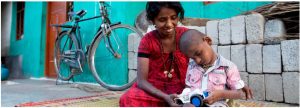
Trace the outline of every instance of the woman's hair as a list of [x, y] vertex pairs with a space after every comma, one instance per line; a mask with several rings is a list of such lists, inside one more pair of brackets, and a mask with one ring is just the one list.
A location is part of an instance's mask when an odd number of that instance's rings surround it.
[[171, 8], [169, 9], [174, 9], [177, 14], [178, 17], [179, 15], [179, 19], [182, 20], [184, 17], [184, 10], [180, 3], [181, 2], [162, 2], [156, 1], [158, 2], [147, 2], [146, 7], [146, 14], [147, 12], [146, 16], [148, 20], [153, 21], [154, 19], [159, 13], [162, 7]]

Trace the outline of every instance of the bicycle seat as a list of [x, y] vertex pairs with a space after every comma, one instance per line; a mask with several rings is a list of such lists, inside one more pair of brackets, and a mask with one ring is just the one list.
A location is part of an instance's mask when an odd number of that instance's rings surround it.
[[84, 16], [87, 12], [86, 10], [80, 10], [75, 13], [76, 12], [68, 12], [68, 15], [72, 17], [76, 15], [80, 17]]

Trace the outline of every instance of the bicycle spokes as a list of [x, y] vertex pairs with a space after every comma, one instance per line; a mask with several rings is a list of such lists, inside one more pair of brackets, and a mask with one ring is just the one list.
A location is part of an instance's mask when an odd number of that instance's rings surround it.
[[[116, 29], [112, 30], [110, 29], [112, 28], [109, 28], [105, 30], [106, 32], [104, 34], [104, 39], [105, 45], [109, 52], [116, 58], [118, 58], [118, 59], [122, 57], [121, 54], [122, 52], [120, 50], [122, 46], [123, 48], [122, 40], [121, 42], [120, 37], [126, 37], [126, 33], [124, 33], [124, 30], [120, 30], [122, 31]], [[122, 34], [123, 33], [125, 34]]]
[[128, 36], [133, 33], [137, 33], [134, 28], [127, 26], [119, 25], [115, 25], [117, 26], [111, 26], [113, 27], [106, 29], [109, 31], [102, 31], [102, 33], [99, 38], [96, 38], [96, 39], [91, 47], [90, 59], [90, 66], [93, 73], [98, 83], [107, 88], [114, 90], [121, 90], [126, 88], [130, 86], [133, 82], [132, 80], [129, 80], [128, 65], [128, 60], [127, 55], [128, 57], [127, 42]]

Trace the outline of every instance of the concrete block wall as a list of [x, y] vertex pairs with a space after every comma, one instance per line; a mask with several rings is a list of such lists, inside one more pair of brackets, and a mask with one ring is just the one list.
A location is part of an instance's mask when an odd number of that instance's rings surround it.
[[286, 40], [285, 35], [285, 29], [282, 21], [277, 19], [271, 20], [266, 20], [261, 14], [251, 14], [249, 15], [236, 16], [228, 19], [212, 20], [207, 22], [206, 27], [206, 34], [214, 40], [212, 47], [214, 51], [236, 64], [240, 72], [241, 78], [245, 83], [253, 89], [254, 95], [254, 99], [257, 100], [279, 102], [294, 104], [299, 104], [299, 39], [293, 40]]
[[134, 80], [134, 79], [137, 75], [137, 55], [139, 43], [141, 39], [141, 37], [136, 34], [132, 33], [133, 34], [129, 34], [128, 39], [128, 81], [130, 81]]
[[[273, 20], [266, 20], [261, 14], [251, 14], [249, 15], [244, 15], [232, 17], [232, 18], [208, 21], [205, 26], [198, 27], [196, 26], [186, 26], [187, 28], [199, 30], [201, 32], [206, 34], [212, 38], [212, 47], [215, 52], [221, 54], [222, 56], [236, 64], [240, 72], [241, 78], [245, 83], [252, 88], [254, 95], [254, 99], [257, 100], [279, 102], [294, 104], [299, 104], [299, 39], [291, 40], [284, 39], [285, 31], [282, 21], [277, 19]], [[131, 58], [136, 56], [137, 50], [131, 49], [129, 47], [133, 47], [135, 45], [128, 45], [129, 58], [136, 62], [136, 59]], [[136, 65], [130, 61], [129, 66], [130, 73], [136, 73]], [[133, 43], [132, 40], [128, 39], [128, 44]]]

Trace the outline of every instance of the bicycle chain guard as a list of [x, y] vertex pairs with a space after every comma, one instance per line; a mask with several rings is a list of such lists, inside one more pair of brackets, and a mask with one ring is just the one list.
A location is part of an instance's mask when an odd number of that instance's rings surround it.
[[79, 73], [83, 72], [83, 71], [82, 67], [85, 61], [85, 59], [84, 52], [82, 50], [78, 49], [79, 50], [69, 50], [64, 52], [63, 57], [64, 57], [63, 62], [70, 66], [72, 69], [71, 68], [72, 72], [72, 73], [76, 73], [81, 72]]

